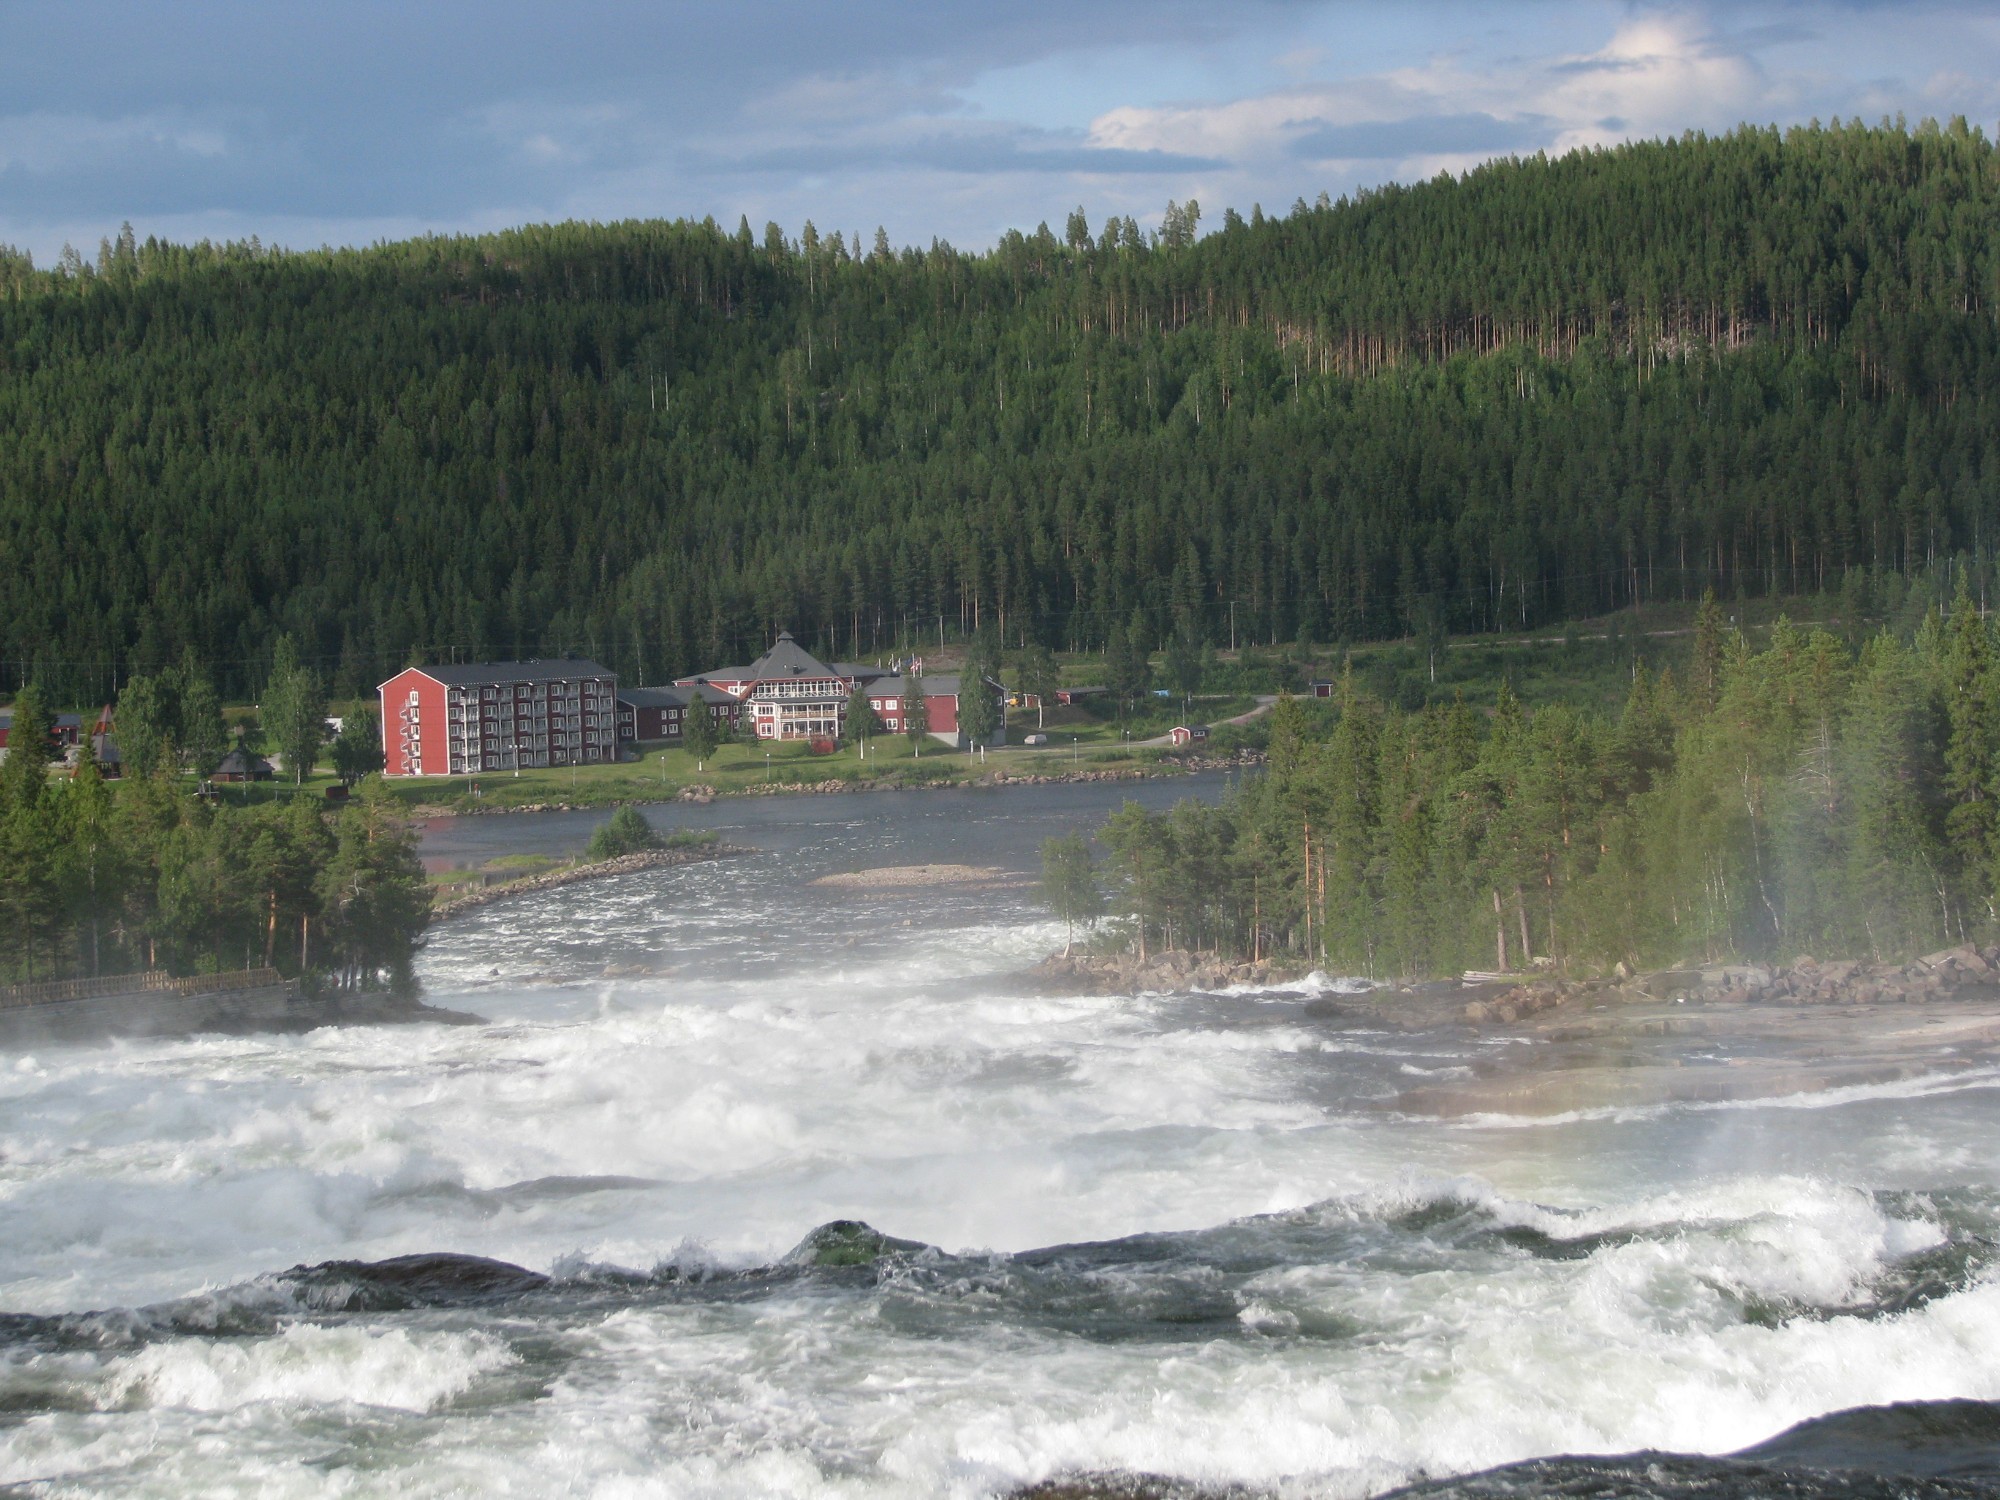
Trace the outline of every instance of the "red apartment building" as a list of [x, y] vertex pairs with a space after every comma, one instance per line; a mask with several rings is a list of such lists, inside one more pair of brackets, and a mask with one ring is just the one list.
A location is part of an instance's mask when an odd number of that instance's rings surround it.
[[[385, 771], [389, 775], [463, 775], [542, 767], [616, 762], [625, 742], [679, 742], [687, 714], [698, 701], [737, 731], [762, 740], [837, 738], [843, 732], [849, 695], [860, 686], [887, 732], [902, 733], [903, 675], [887, 669], [851, 663], [823, 664], [782, 631], [772, 649], [747, 666], [723, 668], [680, 679], [670, 687], [619, 689], [614, 672], [591, 660], [568, 660], [411, 667], [380, 686]], [[921, 676], [930, 736], [954, 746], [959, 744], [959, 676]], [[999, 705], [1005, 698], [997, 682], [984, 684]]]
[[589, 659], [410, 667], [379, 687], [386, 775], [474, 774], [525, 768], [610, 763], [620, 758], [616, 673]]

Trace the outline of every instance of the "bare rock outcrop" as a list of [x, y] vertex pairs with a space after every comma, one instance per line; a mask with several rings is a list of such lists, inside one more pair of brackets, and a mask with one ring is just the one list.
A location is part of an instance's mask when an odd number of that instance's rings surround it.
[[1135, 954], [1050, 956], [1031, 971], [1033, 977], [1049, 988], [1069, 993], [1115, 994], [1148, 991], [1222, 990], [1236, 985], [1255, 986], [1283, 983], [1303, 977], [1310, 969], [1300, 964], [1285, 965], [1269, 961], [1232, 963], [1213, 953], [1166, 950], [1141, 959]]

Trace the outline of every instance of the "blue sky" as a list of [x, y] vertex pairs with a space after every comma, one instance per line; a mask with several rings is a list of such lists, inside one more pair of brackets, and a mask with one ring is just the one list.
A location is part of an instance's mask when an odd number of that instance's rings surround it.
[[128, 218], [143, 236], [247, 238], [304, 247], [571, 218], [696, 217], [817, 226], [918, 244], [939, 236], [972, 248], [1083, 206], [1094, 227], [1112, 212], [1155, 224], [1168, 199], [1198, 198], [1211, 228], [1225, 206], [1282, 210], [1298, 197], [1464, 169], [1491, 155], [1809, 118], [1965, 115], [1992, 134], [2000, 114], [2000, 6], [1948, 0], [1651, 4], [1630, 0], [1400, 0], [1013, 0], [1009, 3], [605, 0], [528, 4], [521, 0], [159, 0], [152, 5], [0, 0], [0, 238], [49, 261], [66, 240], [87, 252]]

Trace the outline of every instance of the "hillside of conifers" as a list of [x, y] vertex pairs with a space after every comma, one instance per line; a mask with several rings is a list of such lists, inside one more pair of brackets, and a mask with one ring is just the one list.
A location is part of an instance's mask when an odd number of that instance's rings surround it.
[[1912, 572], [1959, 553], [1983, 557], [2000, 471], [2000, 168], [1992, 142], [1952, 125], [1755, 130], [1520, 161], [1314, 207], [1172, 209], [1161, 233], [1079, 212], [978, 254], [835, 229], [671, 221], [563, 225], [317, 253], [117, 239], [49, 269], [0, 252], [0, 692], [33, 679], [57, 702], [105, 702], [128, 675], [195, 657], [228, 693], [254, 692], [285, 633], [344, 695], [414, 658], [594, 654], [636, 683], [748, 655], [781, 626], [824, 655], [879, 655], [901, 641], [997, 632], [1009, 646], [1097, 647], [1116, 625], [1159, 643], [1183, 623], [1214, 640], [1355, 642], [1412, 632], [1511, 630], [1653, 601], [1832, 591], [1854, 570]]

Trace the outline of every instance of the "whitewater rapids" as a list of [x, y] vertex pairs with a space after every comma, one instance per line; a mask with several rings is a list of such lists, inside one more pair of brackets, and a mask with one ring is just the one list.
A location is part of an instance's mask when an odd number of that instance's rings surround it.
[[[0, 1483], [40, 1495], [993, 1496], [1062, 1475], [1134, 1471], [1284, 1494], [1354, 1496], [1547, 1454], [1727, 1453], [1842, 1407], [2000, 1397], [2000, 1193], [1994, 1157], [2000, 1086], [1989, 1072], [1718, 1108], [1659, 1107], [1556, 1120], [1423, 1118], [1397, 1106], [1407, 1089], [1481, 1067], [1506, 1038], [1335, 1024], [1309, 1007], [1331, 980], [1261, 995], [1034, 996], [1008, 979], [1061, 941], [1021, 887], [880, 891], [811, 885], [822, 874], [954, 861], [1032, 871], [1042, 836], [1099, 821], [1125, 789], [1087, 786], [734, 803], [658, 816], [721, 827], [759, 857], [627, 876], [488, 907], [439, 929], [421, 963], [429, 1000], [490, 1018], [486, 1026], [328, 1029], [303, 1036], [134, 1041], [0, 1053]], [[433, 858], [582, 842], [590, 818], [466, 820], [431, 837]], [[860, 1265], [789, 1255], [820, 1224], [853, 1219], [912, 1244]]]

